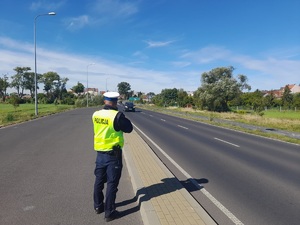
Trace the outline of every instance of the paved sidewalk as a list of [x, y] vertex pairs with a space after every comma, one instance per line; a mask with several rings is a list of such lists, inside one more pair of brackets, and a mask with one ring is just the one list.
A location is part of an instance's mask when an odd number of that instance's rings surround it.
[[129, 173], [131, 177], [132, 184], [138, 200], [141, 214], [145, 225], [192, 225], [196, 224], [203, 225], [208, 225], [216, 224], [180, 183], [161, 162], [144, 141], [134, 130], [131, 134], [125, 134], [124, 156]]

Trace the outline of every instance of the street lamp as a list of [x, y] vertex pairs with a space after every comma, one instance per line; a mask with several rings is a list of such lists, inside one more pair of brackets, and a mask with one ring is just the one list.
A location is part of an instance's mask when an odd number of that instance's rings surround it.
[[50, 12], [46, 14], [41, 14], [36, 16], [34, 20], [34, 50], [35, 66], [35, 74], [34, 78], [35, 86], [35, 114], [37, 117], [38, 113], [38, 107], [37, 90], [37, 68], [36, 51], [36, 21], [38, 17], [43, 16], [53, 16], [57, 14], [54, 12]]
[[89, 66], [94, 65], [96, 64], [94, 63], [90, 63], [92, 64], [88, 64], [87, 67], [87, 108], [88, 106], [88, 74], [89, 74], [88, 70]]

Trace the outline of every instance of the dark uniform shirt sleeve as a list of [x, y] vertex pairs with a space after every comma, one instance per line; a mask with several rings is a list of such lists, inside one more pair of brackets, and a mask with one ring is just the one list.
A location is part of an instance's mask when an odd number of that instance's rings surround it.
[[120, 130], [126, 133], [128, 133], [132, 132], [133, 128], [131, 121], [125, 117], [125, 116], [122, 112], [118, 112], [118, 113], [115, 118], [114, 121], [114, 128], [116, 131], [120, 131]]

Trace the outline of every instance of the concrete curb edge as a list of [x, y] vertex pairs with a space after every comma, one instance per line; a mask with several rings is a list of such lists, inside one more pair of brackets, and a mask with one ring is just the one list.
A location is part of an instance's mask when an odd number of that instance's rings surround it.
[[[129, 147], [125, 144], [123, 153], [127, 168], [128, 169], [131, 180], [133, 187], [135, 193], [137, 193], [139, 189], [144, 188], [143, 183], [139, 176], [130, 152], [131, 151]], [[141, 202], [140, 208], [140, 212], [144, 223], [146, 225], [161, 225], [160, 221], [153, 206], [150, 201], [144, 201], [146, 202]], [[138, 196], [137, 202], [139, 202], [142, 196]]]

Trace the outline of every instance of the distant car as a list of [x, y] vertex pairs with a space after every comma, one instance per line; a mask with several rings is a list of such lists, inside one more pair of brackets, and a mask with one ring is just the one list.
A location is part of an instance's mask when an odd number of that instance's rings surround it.
[[131, 102], [126, 102], [124, 106], [125, 106], [125, 112], [129, 112], [130, 111], [135, 112], [135, 107], [133, 103]]

